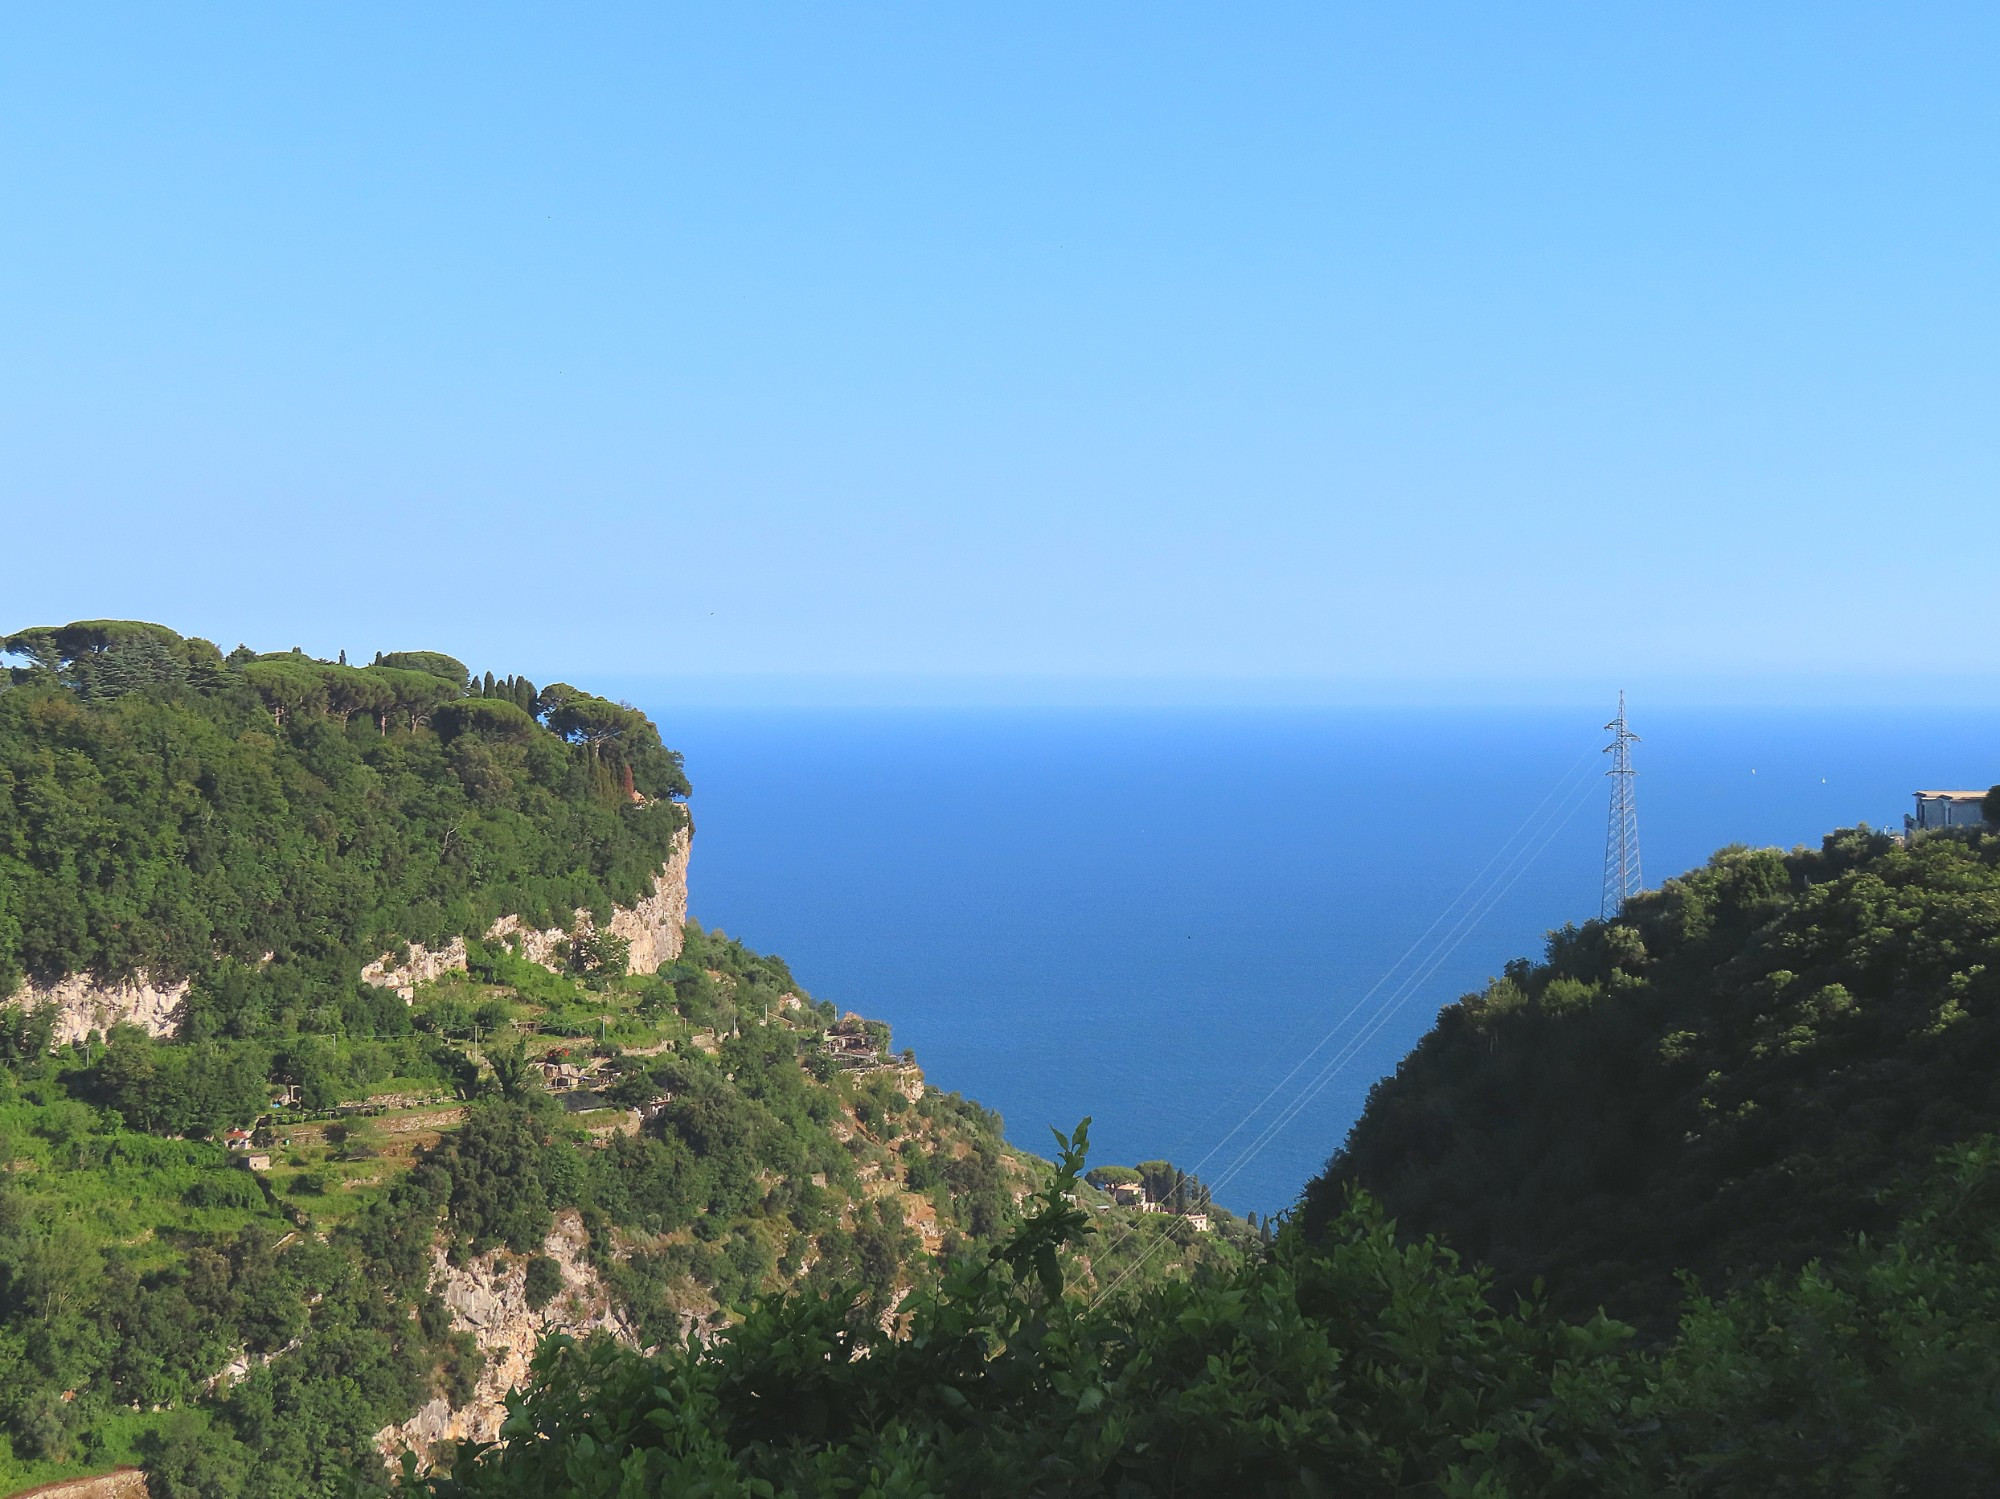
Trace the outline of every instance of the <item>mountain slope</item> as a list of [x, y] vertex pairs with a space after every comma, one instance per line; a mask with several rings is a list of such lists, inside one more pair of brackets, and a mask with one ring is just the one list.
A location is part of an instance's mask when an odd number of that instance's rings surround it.
[[1310, 1235], [1332, 1220], [1348, 1187], [1364, 1185], [1410, 1233], [1436, 1233], [1516, 1288], [1543, 1277], [1559, 1304], [1581, 1311], [1600, 1305], [1660, 1331], [1677, 1299], [1676, 1272], [1691, 1269], [1710, 1287], [1836, 1250], [1853, 1232], [1889, 1226], [1939, 1148], [2000, 1127], [2000, 837], [1978, 832], [1902, 842], [1859, 829], [1829, 836], [1819, 851], [1723, 850], [1708, 865], [1631, 900], [1617, 919], [1551, 933], [1544, 962], [1515, 962], [1483, 991], [1444, 1009], [1433, 1031], [1372, 1094], [1346, 1144], [1307, 1191], [1300, 1218]]
[[[927, 1086], [913, 1056], [891, 1054], [889, 1027], [814, 1001], [782, 962], [684, 920], [689, 823], [680, 761], [642, 713], [566, 686], [478, 676], [441, 652], [396, 652], [367, 667], [217, 648], [138, 622], [90, 621], [6, 638], [21, 664], [0, 683], [0, 1386], [0, 1489], [141, 1458], [157, 1498], [270, 1499], [380, 1491], [386, 1451], [445, 1456], [452, 1437], [493, 1435], [529, 1328], [602, 1326], [645, 1345], [716, 1337], [753, 1297], [785, 1287], [839, 1288], [859, 1314], [893, 1324], [909, 1292], [1005, 1232], [1049, 1165], [1007, 1146], [990, 1111]], [[1246, 1240], [1235, 1223], [1201, 1241], [1090, 1198], [1120, 1230], [1099, 1274], [1232, 1262]]]
[[349, 981], [360, 964], [402, 941], [435, 943], [512, 913], [537, 926], [567, 923], [577, 906], [602, 912], [643, 895], [687, 823], [681, 765], [643, 715], [561, 685], [538, 692], [522, 678], [472, 680], [460, 664], [435, 652], [403, 653], [435, 671], [388, 665], [354, 668], [293, 655], [257, 656], [128, 622], [89, 622], [7, 636], [5, 649], [27, 659], [0, 700], [0, 995], [22, 978], [195, 978], [198, 998], [228, 985], [255, 990], [265, 1012], [299, 1004], [313, 985]]

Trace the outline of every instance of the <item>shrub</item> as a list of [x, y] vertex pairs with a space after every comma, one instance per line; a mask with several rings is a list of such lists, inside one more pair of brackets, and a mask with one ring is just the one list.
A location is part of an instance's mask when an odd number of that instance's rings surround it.
[[248, 1172], [233, 1169], [204, 1173], [183, 1192], [183, 1200], [191, 1207], [199, 1209], [240, 1209], [255, 1210], [265, 1204], [261, 1188]]
[[564, 1281], [561, 1269], [555, 1260], [545, 1255], [534, 1255], [527, 1260], [525, 1275], [525, 1296], [530, 1309], [539, 1310], [546, 1306], [563, 1287]]

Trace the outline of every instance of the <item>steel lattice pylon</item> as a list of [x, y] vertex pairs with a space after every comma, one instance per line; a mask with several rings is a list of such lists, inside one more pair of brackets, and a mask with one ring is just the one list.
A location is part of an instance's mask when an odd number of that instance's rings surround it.
[[1608, 823], [1601, 914], [1606, 920], [1617, 915], [1627, 898], [1643, 888], [1637, 815], [1633, 789], [1633, 770], [1629, 746], [1640, 739], [1627, 726], [1624, 695], [1621, 689], [1617, 716], [1604, 727], [1613, 733], [1613, 742], [1603, 750], [1614, 757], [1611, 769], [1606, 773], [1613, 781]]

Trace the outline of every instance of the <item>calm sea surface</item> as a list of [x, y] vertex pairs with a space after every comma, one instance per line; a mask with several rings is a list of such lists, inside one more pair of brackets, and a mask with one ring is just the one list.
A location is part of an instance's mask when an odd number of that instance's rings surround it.
[[[932, 1082], [998, 1108], [1015, 1143], [1046, 1153], [1049, 1128], [1093, 1115], [1094, 1161], [1167, 1157], [1217, 1183], [1217, 1199], [1239, 1210], [1284, 1210], [1345, 1134], [1374, 1080], [1392, 1069], [1444, 1005], [1519, 954], [1538, 954], [1545, 929], [1598, 912], [1606, 815], [1602, 713], [1455, 711], [687, 711], [644, 703], [687, 759], [696, 825], [692, 914], [759, 949], [781, 952], [814, 995], [892, 1023], [899, 1046], [914, 1046]], [[1636, 716], [1639, 818], [1649, 883], [1686, 868], [1729, 841], [1790, 846], [1860, 821], [1899, 827], [1913, 788], [2000, 782], [2000, 712], [1661, 712]]]

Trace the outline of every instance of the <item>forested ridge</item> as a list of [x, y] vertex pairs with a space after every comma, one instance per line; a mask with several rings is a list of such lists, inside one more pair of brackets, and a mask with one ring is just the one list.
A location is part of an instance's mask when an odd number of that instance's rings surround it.
[[1618, 918], [1552, 932], [1542, 962], [1516, 961], [1482, 991], [1444, 1009], [1435, 1028], [1373, 1092], [1347, 1143], [1306, 1195], [1303, 1222], [1309, 1234], [1338, 1212], [1348, 1184], [1365, 1185], [1407, 1229], [1438, 1234], [1518, 1290], [1540, 1278], [1559, 1306], [1582, 1313], [1600, 1306], [1656, 1331], [1670, 1325], [1682, 1270], [1717, 1288], [1835, 1251], [1855, 1232], [1887, 1230], [1908, 1206], [1939, 1150], [2000, 1128], [2000, 836], [1976, 830], [1904, 841], [1860, 828], [1831, 835], [1818, 850], [1724, 849], [1705, 865], [1629, 901]]
[[[680, 956], [653, 972], [629, 972], [625, 941], [588, 922], [648, 891], [688, 825], [681, 761], [639, 711], [568, 686], [478, 674], [439, 651], [388, 652], [366, 666], [215, 646], [149, 623], [93, 621], [13, 633], [0, 704], [0, 1491], [117, 1462], [142, 1462], [155, 1499], [258, 1499], [382, 1492], [391, 1480], [380, 1445], [449, 1464], [451, 1446], [394, 1430], [426, 1404], [465, 1408], [493, 1357], [443, 1301], [436, 1260], [524, 1297], [533, 1315], [558, 1322], [588, 1300], [645, 1344], [714, 1337], [757, 1295], [787, 1286], [825, 1287], [879, 1319], [940, 1267], [999, 1241], [1048, 1166], [1007, 1147], [990, 1111], [930, 1086], [883, 1026], [814, 999], [780, 960], [689, 922]], [[59, 1046], [49, 984], [70, 975], [188, 982], [171, 1035], [120, 1024]], [[1256, 1240], [1227, 1215], [1199, 1243], [1183, 1221], [1116, 1210], [1086, 1187], [1080, 1194], [1128, 1229], [1095, 1274], [1158, 1273], [1241, 1258]], [[464, 967], [416, 985], [409, 1001], [360, 977], [372, 958], [464, 938]], [[500, 915], [569, 934], [533, 961], [519, 931], [488, 938]], [[553, 1258], [557, 1242], [582, 1245], [580, 1269]]]
[[521, 914], [535, 924], [567, 924], [578, 906], [602, 913], [646, 890], [686, 820], [682, 764], [642, 713], [567, 686], [472, 675], [459, 661], [435, 651], [390, 653], [369, 667], [217, 647], [151, 624], [98, 621], [19, 631], [0, 642], [17, 659], [0, 710], [0, 995], [24, 976], [45, 982], [72, 973], [200, 980], [196, 1008], [228, 1028], [244, 1005], [282, 1011], [396, 943], [478, 933], [500, 914]]

